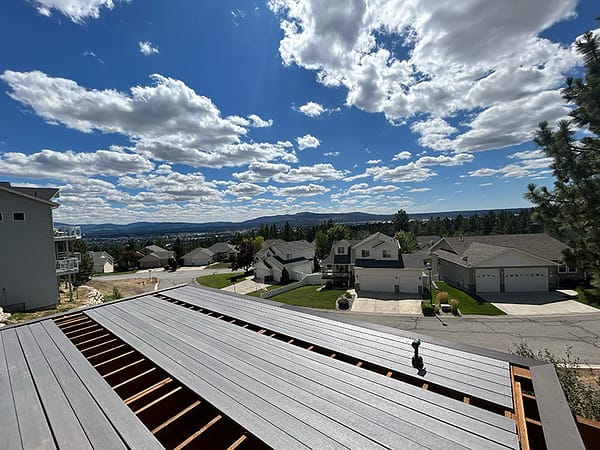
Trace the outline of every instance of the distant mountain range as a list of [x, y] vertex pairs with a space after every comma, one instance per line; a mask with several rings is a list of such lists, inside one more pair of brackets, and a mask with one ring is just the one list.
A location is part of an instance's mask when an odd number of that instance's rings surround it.
[[[89, 224], [81, 225], [82, 231], [85, 237], [94, 238], [152, 236], [185, 233], [200, 233], [220, 231], [237, 231], [257, 228], [263, 225], [275, 225], [279, 227], [289, 223], [292, 227], [318, 225], [331, 219], [335, 223], [341, 223], [345, 224], [390, 221], [394, 215], [382, 215], [357, 212], [347, 213], [318, 213], [302, 212], [296, 214], [265, 216], [241, 222], [225, 222], [227, 221], [204, 223], [167, 222], [137, 222], [124, 225], [112, 224]], [[491, 211], [496, 212], [505, 211], [517, 213], [523, 208], [506, 209], [437, 212], [431, 213], [419, 213], [409, 214], [410, 219], [426, 220], [437, 217], [444, 217], [453, 218], [460, 214], [466, 217], [476, 214], [481, 215]]]

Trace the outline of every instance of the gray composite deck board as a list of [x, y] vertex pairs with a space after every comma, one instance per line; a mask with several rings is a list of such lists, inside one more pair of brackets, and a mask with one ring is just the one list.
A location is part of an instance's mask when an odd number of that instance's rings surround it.
[[[194, 330], [207, 332], [212, 337], [229, 343], [236, 348], [244, 347], [249, 355], [258, 352], [271, 362], [280, 361], [284, 366], [295, 364], [294, 371], [305, 369], [312, 373], [330, 376], [330, 380], [345, 379], [357, 379], [381, 388], [376, 394], [385, 397], [393, 393], [401, 396], [400, 404], [433, 417], [454, 413], [466, 416], [468, 419], [496, 426], [511, 433], [515, 433], [515, 425], [513, 421], [504, 417], [421, 388], [368, 371], [318, 353], [312, 352], [237, 326], [232, 326], [227, 322], [193, 311], [181, 308], [170, 303], [148, 297], [135, 300], [143, 305], [138, 308], [146, 315], [146, 310], [151, 311], [167, 323], [175, 324], [175, 320]], [[396, 389], [389, 389], [392, 385]]]
[[[280, 307], [264, 304], [251, 299], [240, 298], [219, 292], [215, 293], [201, 288], [187, 287], [189, 288], [168, 292], [169, 296], [177, 296], [181, 294], [187, 294], [213, 302], [225, 303], [236, 308], [241, 308], [248, 312], [254, 312], [263, 316], [271, 316], [274, 312], [283, 323], [306, 327], [323, 332], [330, 330], [345, 338], [355, 339], [360, 332], [360, 342], [371, 346], [396, 344], [395, 354], [412, 357], [411, 340], [407, 338], [401, 338], [391, 334], [387, 334], [303, 313], [287, 310], [284, 315]], [[476, 377], [480, 376], [504, 385], [509, 389], [510, 385], [508, 366], [506, 362], [494, 359], [423, 342], [419, 350], [425, 356], [431, 355], [433, 365], [440, 365], [449, 366], [456, 371], [472, 370]]]
[[52, 320], [46, 320], [40, 323], [52, 342], [60, 351], [80, 380], [87, 389], [98, 405], [109, 418], [125, 444], [130, 448], [156, 449], [156, 450], [164, 448], [151, 433], [125, 404], [122, 400], [56, 325]]
[[19, 426], [16, 413], [15, 406], [4, 349], [3, 340], [3, 333], [0, 332], [0, 424], [0, 448], [7, 449], [23, 449], [19, 432]]
[[39, 322], [28, 327], [31, 331], [41, 351], [49, 364], [75, 415], [79, 421], [92, 447], [97, 448], [123, 449], [127, 448], [107, 417], [98, 406], [94, 399], [68, 362]]
[[[281, 430], [280, 426], [293, 427], [298, 424], [296, 419], [286, 413], [279, 414], [275, 417], [269, 404], [253, 393], [244, 391], [235, 383], [225, 380], [219, 380], [219, 374], [211, 373], [212, 369], [203, 365], [181, 353], [169, 348], [161, 341], [158, 347], [151, 345], [157, 343], [156, 338], [143, 330], [136, 329], [134, 333], [130, 325], [103, 308], [88, 310], [86, 314], [162, 368], [172, 376], [248, 430], [273, 448], [299, 449], [308, 448], [303, 442], [312, 439], [318, 440], [317, 433], [311, 433], [298, 425], [294, 438]], [[323, 436], [323, 446], [331, 445], [332, 441]]]
[[[334, 328], [328, 334], [322, 331], [304, 324], [300, 325], [293, 322], [284, 322], [278, 318], [282, 313], [276, 314], [263, 315], [245, 310], [242, 303], [238, 308], [223, 301], [195, 297], [191, 294], [183, 295], [176, 291], [170, 291], [169, 296], [175, 298], [231, 316], [265, 328], [356, 357], [364, 361], [370, 362], [417, 377], [417, 370], [411, 366], [410, 357], [401, 357], [390, 351], [366, 345], [360, 340], [360, 336], [348, 337], [340, 335]], [[435, 365], [435, 360], [432, 354], [425, 362], [427, 372], [425, 376], [421, 377], [426, 382], [444, 385], [467, 395], [478, 397], [505, 407], [512, 407], [512, 394], [509, 386], [497, 381], [503, 377], [492, 380], [477, 378], [477, 371], [468, 373], [465, 369], [461, 371], [447, 369], [443, 364]], [[508, 362], [504, 371], [508, 375]]]
[[53, 437], [32, 377], [16, 333], [16, 328], [2, 331], [3, 341], [11, 388], [13, 395], [21, 440], [24, 449], [52, 449], [57, 448]]
[[92, 447], [61, 387], [54, 376], [51, 368], [44, 357], [28, 326], [17, 327], [17, 335], [19, 339], [39, 395], [58, 447], [62, 449], [83, 449]]
[[[140, 299], [139, 304], [120, 305], [122, 309], [130, 314], [146, 315], [153, 323], [152, 327], [164, 328], [165, 324], [173, 334], [183, 341], [193, 342], [195, 347], [214, 356], [220, 351], [222, 361], [230, 360], [235, 369], [249, 373], [258, 371], [257, 377], [267, 380], [275, 377], [291, 395], [302, 395], [305, 391], [313, 394], [312, 405], [322, 411], [327, 411], [327, 405], [319, 405], [319, 401], [335, 404], [350, 411], [350, 421], [341, 414], [335, 414], [349, 426], [365, 434], [372, 433], [374, 423], [387, 427], [382, 433], [390, 435], [392, 446], [406, 448], [417, 443], [419, 447], [440, 448], [515, 448], [519, 445], [514, 430], [514, 422], [499, 416], [510, 431], [501, 429], [421, 401], [419, 405], [412, 409], [350, 383], [348, 378], [353, 375], [346, 373], [342, 377], [330, 376], [323, 370], [323, 362], [333, 366], [340, 364], [348, 365], [319, 354], [322, 363], [305, 357], [287, 358], [261, 349], [280, 342], [219, 320], [164, 302], [160, 303], [149, 299]], [[420, 411], [420, 407], [434, 409], [429, 416]], [[436, 426], [433, 430], [427, 425], [436, 419]], [[409, 442], [398, 441], [398, 433]], [[452, 426], [445, 421], [439, 421], [439, 417], [446, 417]], [[354, 415], [359, 421], [351, 422]], [[385, 445], [386, 439], [378, 438]], [[365, 372], [351, 366], [356, 371]]]
[[271, 372], [248, 362], [252, 357], [243, 353], [234, 354], [227, 351], [231, 346], [210, 337], [207, 333], [196, 333], [188, 327], [176, 326], [176, 322], [164, 317], [158, 320], [140, 310], [139, 305], [129, 304], [115, 306], [123, 317], [135, 325], [148, 327], [160, 339], [171, 340], [191, 357], [198, 361], [207, 361], [224, 377], [236, 378], [239, 385], [245, 389], [260, 394], [266, 400], [270, 401], [276, 409], [290, 412], [310, 427], [327, 434], [342, 446], [389, 447], [400, 446], [407, 449], [419, 447], [416, 443], [396, 434], [394, 430], [382, 426], [370, 416], [358, 417], [359, 407], [365, 405], [356, 403], [356, 407], [349, 410], [339, 405], [331, 399], [318, 397], [310, 388], [298, 387], [286, 380], [277, 377]]

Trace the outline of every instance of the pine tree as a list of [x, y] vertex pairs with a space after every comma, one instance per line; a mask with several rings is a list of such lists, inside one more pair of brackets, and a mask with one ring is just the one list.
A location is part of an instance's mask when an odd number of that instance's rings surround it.
[[[576, 43], [577, 52], [582, 56], [585, 67], [584, 79], [574, 79], [570, 76], [566, 81], [566, 87], [562, 92], [564, 98], [575, 106], [570, 115], [572, 119], [561, 121], [555, 130], [547, 122], [542, 122], [534, 140], [553, 161], [552, 168], [556, 180], [552, 189], [545, 187], [538, 188], [535, 184], [530, 184], [525, 197], [537, 205], [535, 212], [549, 231], [568, 243], [572, 248], [564, 253], [565, 263], [587, 271], [591, 276], [593, 285], [600, 288], [600, 228], [597, 221], [600, 216], [600, 140], [598, 136], [600, 132], [600, 39], [591, 32], [587, 32]], [[587, 129], [590, 134], [578, 140], [576, 136], [577, 129]]]

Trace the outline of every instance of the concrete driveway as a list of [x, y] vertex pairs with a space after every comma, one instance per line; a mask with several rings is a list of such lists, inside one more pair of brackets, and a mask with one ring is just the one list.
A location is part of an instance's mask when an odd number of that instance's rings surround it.
[[250, 276], [242, 281], [226, 287], [220, 290], [242, 294], [246, 294], [257, 291], [263, 289], [271, 285], [255, 281], [253, 276]]
[[598, 309], [592, 307], [573, 300], [568, 296], [559, 292], [523, 292], [521, 293], [481, 293], [479, 295], [507, 314], [527, 316], [534, 315], [550, 315], [557, 314], [561, 315], [572, 314], [579, 314], [598, 313]]
[[415, 294], [398, 294], [383, 292], [360, 291], [358, 296], [353, 302], [351, 312], [361, 313], [415, 315], [421, 315], [421, 301], [415, 299]]

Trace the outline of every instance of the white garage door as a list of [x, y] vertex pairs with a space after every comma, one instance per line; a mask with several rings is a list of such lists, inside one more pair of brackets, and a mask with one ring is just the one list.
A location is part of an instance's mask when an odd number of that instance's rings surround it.
[[407, 272], [389, 270], [385, 272], [379, 272], [361, 269], [357, 269], [356, 272], [360, 285], [360, 291], [367, 291], [388, 292], [392, 293], [396, 292], [403, 293], [419, 293], [419, 286], [421, 282], [418, 271], [405, 271]]
[[476, 292], [499, 292], [500, 290], [499, 273], [498, 269], [476, 269]]
[[504, 269], [504, 283], [506, 292], [544, 292], [548, 291], [548, 279], [547, 268], [532, 267], [530, 268], [518, 268]]

